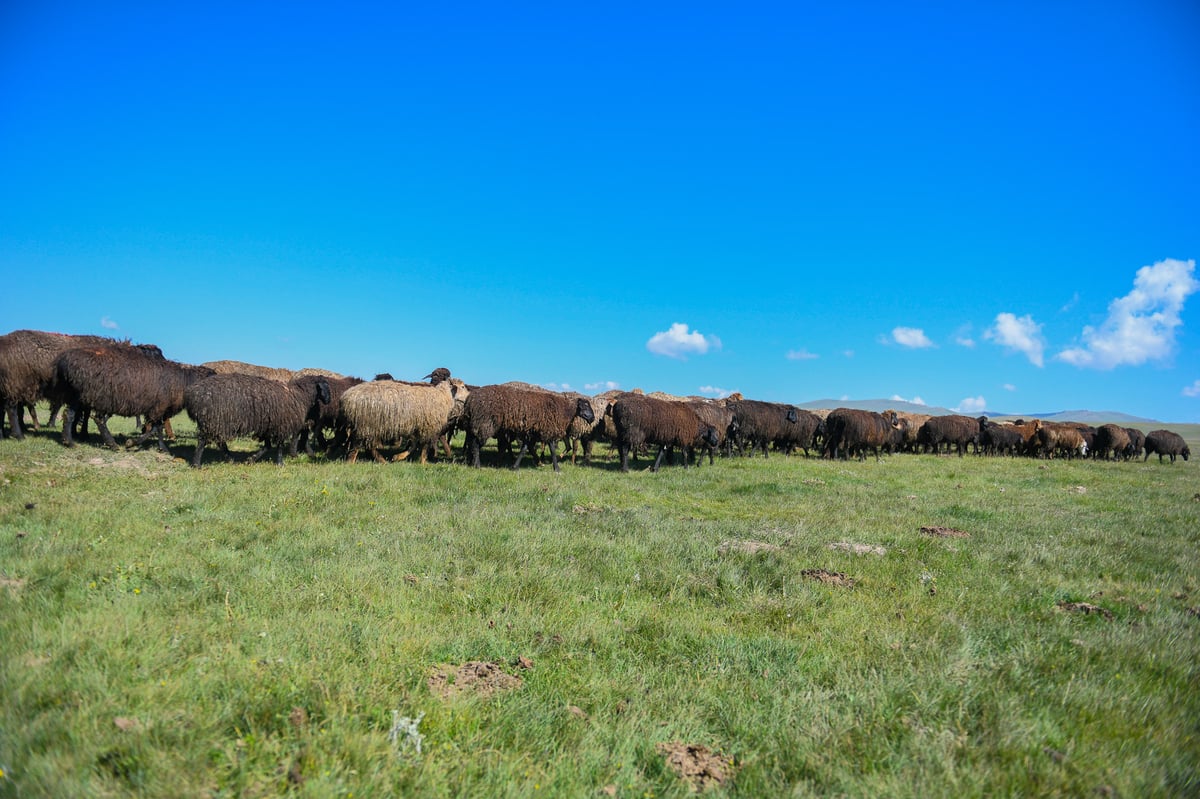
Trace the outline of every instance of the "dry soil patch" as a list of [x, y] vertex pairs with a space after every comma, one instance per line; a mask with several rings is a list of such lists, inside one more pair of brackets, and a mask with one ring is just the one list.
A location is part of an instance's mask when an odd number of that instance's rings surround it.
[[684, 743], [680, 741], [659, 742], [656, 746], [656, 751], [664, 757], [669, 768], [682, 780], [688, 783], [692, 790], [701, 791], [711, 787], [725, 785], [732, 778], [732, 761], [728, 758], [717, 754], [702, 745]]
[[498, 692], [519, 688], [523, 682], [520, 677], [506, 673], [501, 664], [494, 662], [470, 661], [459, 666], [445, 665], [437, 667], [428, 679], [427, 684], [433, 694], [444, 699], [463, 694], [470, 694], [487, 698]]

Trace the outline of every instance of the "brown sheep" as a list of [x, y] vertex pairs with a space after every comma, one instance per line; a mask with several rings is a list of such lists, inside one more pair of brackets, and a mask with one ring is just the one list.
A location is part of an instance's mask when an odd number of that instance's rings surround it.
[[644, 445], [659, 445], [659, 451], [650, 471], [657, 472], [666, 451], [680, 447], [685, 469], [697, 446], [716, 446], [718, 438], [715, 428], [704, 420], [687, 402], [665, 400], [654, 397], [630, 393], [619, 397], [609, 405], [608, 410], [617, 432], [617, 443], [621, 459], [621, 471], [629, 471], [629, 456]]
[[505, 436], [523, 442], [512, 468], [517, 470], [525, 454], [541, 442], [549, 443], [554, 471], [560, 471], [556, 442], [566, 438], [573, 419], [578, 416], [590, 423], [596, 418], [588, 398], [570, 397], [541, 389], [536, 390], [506, 385], [488, 385], [472, 389], [464, 407], [462, 416], [467, 432], [466, 443], [474, 467], [480, 467], [480, 449], [489, 438]]
[[1147, 461], [1151, 454], [1158, 453], [1160, 464], [1164, 455], [1169, 455], [1171, 463], [1175, 462], [1177, 455], [1182, 457], [1185, 462], [1189, 459], [1190, 449], [1183, 438], [1178, 434], [1164, 429], [1152, 431], [1146, 435], [1145, 444], [1145, 456], [1143, 462]]
[[1129, 455], [1130, 440], [1128, 432], [1122, 427], [1112, 423], [1102, 425], [1096, 430], [1091, 451], [1094, 458], [1099, 459], [1128, 459]]

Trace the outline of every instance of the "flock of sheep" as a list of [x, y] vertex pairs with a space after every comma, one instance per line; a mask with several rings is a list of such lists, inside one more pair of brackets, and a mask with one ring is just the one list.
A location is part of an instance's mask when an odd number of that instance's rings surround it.
[[1189, 459], [1190, 449], [1177, 433], [1160, 429], [1145, 435], [1133, 428], [1035, 421], [998, 424], [983, 417], [914, 415], [892, 411], [881, 413], [844, 408], [812, 412], [785, 404], [750, 400], [736, 394], [723, 400], [615, 391], [592, 396], [554, 392], [522, 382], [470, 387], [441, 367], [418, 382], [397, 381], [384, 374], [369, 382], [314, 368], [295, 372], [230, 361], [190, 365], [167, 360], [159, 348], [98, 337], [19, 330], [0, 337], [0, 399], [11, 436], [20, 439], [25, 409], [37, 425], [34, 403], [48, 399], [54, 411], [63, 407], [62, 440], [69, 447], [93, 417], [106, 445], [118, 447], [106, 424], [110, 416], [138, 417], [146, 422], [135, 446], [154, 436], [165, 452], [170, 418], [184, 410], [196, 424], [197, 442], [191, 465], [199, 467], [210, 443], [229, 457], [228, 441], [249, 436], [262, 442], [252, 461], [274, 448], [276, 463], [302, 446], [311, 454], [315, 446], [342, 452], [352, 463], [364, 448], [378, 461], [384, 446], [400, 447], [394, 460], [415, 456], [424, 463], [440, 446], [451, 459], [450, 437], [459, 429], [465, 432], [464, 452], [473, 466], [481, 465], [481, 449], [491, 438], [512, 459], [512, 444], [521, 444], [512, 468], [546, 445], [555, 471], [559, 469], [558, 442], [568, 446], [573, 463], [579, 447], [587, 464], [595, 441], [605, 441], [617, 448], [623, 472], [641, 452], [658, 448], [651, 470], [658, 470], [665, 455], [679, 449], [685, 466], [707, 452], [711, 464], [717, 454], [816, 451], [829, 458], [866, 457], [866, 453], [966, 451], [989, 454], [1130, 459], [1141, 455]]

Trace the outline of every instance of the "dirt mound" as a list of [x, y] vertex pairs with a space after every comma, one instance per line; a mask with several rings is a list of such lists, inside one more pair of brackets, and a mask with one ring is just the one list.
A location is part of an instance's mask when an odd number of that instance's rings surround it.
[[522, 678], [506, 673], [501, 664], [494, 662], [471, 661], [458, 666], [446, 665], [437, 667], [427, 680], [428, 687], [434, 695], [445, 699], [467, 693], [488, 698], [497, 692], [519, 688], [522, 684]]
[[1057, 602], [1057, 607], [1063, 610], [1073, 612], [1079, 612], [1090, 615], [1093, 614], [1098, 614], [1109, 620], [1113, 619], [1113, 613], [1109, 610], [1093, 604], [1085, 602], [1070, 602], [1066, 600]]
[[920, 532], [928, 536], [944, 538], [969, 538], [970, 534], [964, 531], [953, 528], [942, 526], [921, 526]]
[[832, 572], [822, 569], [808, 569], [801, 572], [803, 577], [827, 584], [845, 587], [850, 587], [854, 586], [856, 581], [845, 574], [840, 572]]
[[686, 744], [680, 741], [661, 742], [656, 745], [656, 751], [664, 757], [669, 768], [681, 779], [688, 783], [693, 791], [702, 791], [712, 787], [726, 784], [732, 777], [732, 760], [712, 752], [702, 745]]
[[720, 554], [726, 554], [732, 551], [740, 552], [748, 554], [756, 554], [760, 552], [773, 552], [781, 550], [779, 546], [765, 542], [749, 540], [728, 540], [719, 544], [717, 549]]
[[832, 550], [845, 551], [851, 552], [857, 555], [870, 554], [881, 556], [887, 553], [886, 548], [876, 545], [854, 543], [841, 541], [830, 543], [827, 547]]

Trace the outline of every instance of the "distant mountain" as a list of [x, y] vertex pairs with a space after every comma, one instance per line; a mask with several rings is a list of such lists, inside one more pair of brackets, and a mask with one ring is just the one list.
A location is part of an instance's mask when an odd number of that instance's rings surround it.
[[[1117, 423], [1125, 425], [1136, 424], [1147, 424], [1154, 425], [1163, 424], [1156, 420], [1139, 417], [1115, 411], [1070, 410], [1046, 413], [1016, 414], [993, 411], [983, 411], [990, 419], [1009, 419], [1022, 418], [1056, 422], [1073, 421], [1090, 424]], [[842, 407], [879, 412], [891, 409], [908, 413], [934, 415], [949, 415], [957, 412], [943, 407], [923, 405], [907, 402], [882, 399], [854, 400], [821, 399], [799, 404], [795, 407], [803, 409], [830, 409]], [[966, 415], [975, 416], [980, 414], [972, 413]]]

